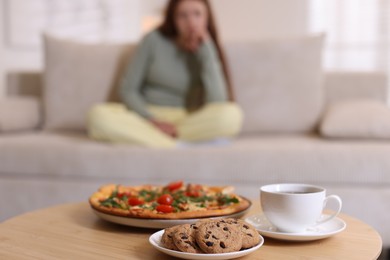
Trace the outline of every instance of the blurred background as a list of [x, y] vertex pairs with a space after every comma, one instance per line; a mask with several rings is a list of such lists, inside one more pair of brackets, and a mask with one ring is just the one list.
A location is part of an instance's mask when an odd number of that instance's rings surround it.
[[[390, 0], [242, 0], [211, 0], [215, 10], [223, 41], [243, 41], [285, 37], [317, 32], [327, 32], [327, 41], [324, 53], [324, 66], [326, 70], [381, 71], [390, 72]], [[40, 70], [43, 64], [40, 35], [44, 31], [83, 41], [114, 42], [136, 41], [160, 22], [166, 0], [17, 0], [0, 0], [0, 96], [4, 94], [5, 74], [10, 71], [21, 70]]]
[[[86, 198], [99, 185], [107, 181], [116, 183], [133, 178], [142, 184], [146, 180], [160, 181], [187, 172], [197, 172], [190, 176], [211, 181], [218, 185], [221, 180], [210, 175], [214, 168], [222, 172], [233, 185], [237, 173], [245, 172], [244, 181], [235, 185], [245, 192], [256, 192], [258, 174], [263, 182], [282, 179], [313, 180], [322, 185], [329, 185], [332, 191], [345, 199], [345, 212], [359, 217], [379, 230], [385, 241], [384, 247], [390, 246], [389, 203], [389, 144], [375, 140], [371, 142], [332, 142], [304, 134], [283, 139], [255, 135], [238, 146], [231, 146], [231, 151], [221, 153], [187, 153], [177, 152], [180, 163], [171, 154], [141, 153], [137, 150], [105, 146], [90, 142], [84, 132], [84, 114], [79, 112], [76, 102], [82, 109], [90, 101], [81, 95], [74, 103], [60, 102], [64, 85], [59, 85], [52, 97], [43, 102], [45, 114], [40, 111], [40, 92], [29, 97], [27, 105], [21, 106], [17, 97], [7, 103], [0, 109], [14, 134], [2, 134], [0, 141], [0, 191], [10, 195], [17, 188], [25, 192], [12, 197], [11, 210], [1, 212], [0, 220], [40, 207]], [[385, 74], [390, 75], [390, 0], [210, 0], [215, 12], [223, 43], [261, 41], [267, 39], [281, 39], [311, 34], [326, 33], [326, 39], [323, 51], [323, 66], [329, 78], [327, 102], [340, 96], [341, 101], [358, 97], [374, 98], [374, 109], [367, 112], [366, 106], [357, 111], [366, 111], [368, 138], [372, 129], [389, 133], [389, 111], [385, 104], [387, 92]], [[6, 95], [7, 76], [14, 72], [42, 72], [44, 64], [42, 33], [46, 32], [61, 38], [97, 43], [138, 42], [144, 34], [155, 28], [161, 22], [167, 0], [0, 0], [0, 99]], [[242, 95], [249, 112], [265, 111], [262, 117], [253, 116], [261, 128], [262, 119], [272, 123], [276, 113], [281, 114], [283, 132], [292, 131], [286, 124], [300, 118], [301, 113], [296, 113], [290, 121], [290, 103], [279, 100], [301, 100], [300, 94], [307, 93], [306, 85], [312, 87], [316, 76], [316, 68], [295, 65], [301, 63], [307, 50], [306, 45], [296, 47], [293, 43], [286, 48], [293, 54], [289, 66], [261, 71], [259, 78], [266, 83], [270, 74], [271, 83], [279, 84], [286, 89], [294, 83], [294, 74], [300, 80], [307, 77], [309, 84], [297, 87], [296, 95], [289, 99], [278, 91], [267, 93], [278, 98], [264, 104], [265, 110], [250, 91], [256, 87], [251, 76], [241, 73], [240, 82], [248, 78], [247, 95]], [[42, 118], [48, 121], [47, 111], [61, 122], [59, 129], [78, 130], [71, 133], [33, 131]], [[250, 65], [254, 57], [239, 49], [235, 54]], [[114, 72], [108, 70], [118, 60], [114, 57], [110, 65], [102, 58], [107, 74], [102, 78], [110, 78]], [[311, 101], [311, 97], [318, 98], [317, 91], [323, 89], [319, 83], [304, 99]], [[32, 73], [27, 81], [29, 86], [42, 87]], [[0, 207], [9, 208], [10, 202], [8, 196], [1, 196]], [[286, 64], [286, 56], [274, 55], [276, 64]], [[320, 48], [314, 48], [306, 57], [319, 56]], [[60, 52], [59, 59], [70, 53], [78, 57], [79, 51]], [[259, 55], [271, 53], [267, 49], [259, 46]], [[259, 67], [273, 63], [259, 58]], [[282, 73], [293, 68], [299, 68], [287, 77]], [[308, 106], [319, 107], [321, 103], [314, 99]], [[151, 158], [157, 162], [158, 172], [150, 165]], [[83, 78], [75, 81], [74, 89], [84, 83]], [[237, 61], [235, 68], [239, 71], [246, 66]], [[97, 72], [93, 70], [85, 76], [94, 79]], [[352, 124], [360, 121], [351, 119], [352, 131], [359, 128]], [[71, 106], [77, 108], [69, 113], [70, 123], [68, 127], [68, 111]], [[103, 81], [101, 93], [110, 87]], [[9, 112], [22, 110], [18, 118]], [[77, 79], [71, 70], [69, 79]], [[198, 162], [210, 163], [210, 169]], [[94, 55], [79, 46], [83, 53]], [[277, 46], [272, 54], [280, 54]], [[99, 100], [99, 96], [90, 98], [94, 102]], [[67, 97], [73, 100], [73, 91]], [[377, 119], [377, 124], [371, 122], [371, 118]], [[257, 68], [250, 75], [259, 73]], [[85, 84], [88, 90], [96, 90]], [[12, 127], [23, 130], [18, 133]], [[337, 73], [346, 71], [360, 73]], [[348, 129], [350, 121], [345, 120]], [[130, 175], [133, 169], [138, 173]], [[26, 201], [26, 193], [31, 195]]]

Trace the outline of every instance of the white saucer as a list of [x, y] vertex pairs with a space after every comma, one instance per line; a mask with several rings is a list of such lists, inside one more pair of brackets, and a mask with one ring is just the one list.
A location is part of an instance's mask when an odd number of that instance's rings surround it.
[[195, 259], [204, 260], [211, 259], [209, 260], [226, 259], [231, 259], [241, 257], [250, 254], [258, 249], [262, 246], [264, 242], [264, 238], [259, 235], [261, 239], [259, 244], [254, 247], [236, 252], [227, 253], [211, 254], [202, 254], [186, 253], [172, 250], [164, 248], [161, 244], [161, 238], [165, 230], [160, 230], [150, 236], [149, 240], [150, 244], [158, 250], [164, 253], [178, 258], [187, 259]]
[[[269, 222], [263, 214], [257, 214], [246, 218], [245, 221], [254, 226], [258, 231], [262, 235], [267, 237], [281, 240], [294, 241], [309, 241], [323, 239], [332, 236], [341, 232], [346, 228], [346, 223], [341, 219], [337, 217], [323, 224], [313, 227], [309, 228], [303, 232], [299, 233], [287, 233], [278, 231], [278, 229], [271, 224]], [[322, 219], [330, 215], [322, 215]]]

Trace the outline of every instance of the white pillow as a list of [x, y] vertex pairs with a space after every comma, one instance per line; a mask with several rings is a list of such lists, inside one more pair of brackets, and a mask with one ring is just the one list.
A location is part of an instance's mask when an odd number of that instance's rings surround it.
[[390, 139], [390, 108], [385, 104], [375, 100], [361, 99], [355, 99], [357, 100], [344, 101], [335, 103], [329, 107], [322, 121], [320, 128], [321, 134], [326, 137], [339, 138], [345, 138], [386, 139]]
[[316, 128], [323, 112], [324, 94], [322, 62], [323, 35], [289, 39], [247, 43], [231, 43], [226, 45], [226, 49], [238, 102], [243, 109], [245, 117], [243, 128], [243, 133], [274, 132], [311, 132]]
[[114, 88], [118, 83], [124, 66], [128, 61], [130, 56], [135, 46], [131, 44], [99, 44], [79, 43], [68, 40], [60, 39], [45, 35], [45, 63], [43, 101], [44, 103], [44, 129], [86, 130], [86, 115], [89, 109], [94, 105], [108, 100]]

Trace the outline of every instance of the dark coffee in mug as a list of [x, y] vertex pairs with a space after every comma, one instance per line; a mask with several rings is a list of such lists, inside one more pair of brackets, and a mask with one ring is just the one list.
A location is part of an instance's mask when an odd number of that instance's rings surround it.
[[311, 191], [284, 191], [279, 193], [294, 194], [309, 194], [314, 192]]

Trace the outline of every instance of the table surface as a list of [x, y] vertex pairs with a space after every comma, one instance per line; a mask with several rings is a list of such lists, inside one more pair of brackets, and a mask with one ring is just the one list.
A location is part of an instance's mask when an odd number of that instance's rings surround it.
[[[170, 259], [172, 258], [156, 250], [149, 244], [148, 239], [155, 230], [142, 229], [112, 224], [99, 219], [92, 211], [87, 203], [78, 203], [74, 204], [67, 204], [31, 212], [10, 219], [0, 224], [0, 259], [140, 259], [144, 260], [151, 259]], [[373, 228], [359, 220], [341, 213], [340, 217], [348, 224], [346, 230], [335, 236], [322, 240], [310, 242], [286, 242], [265, 238], [265, 243], [260, 249], [249, 255], [239, 259], [365, 259], [376, 259], [380, 254], [382, 247], [381, 237]], [[255, 203], [248, 216], [260, 211], [259, 203]]]

